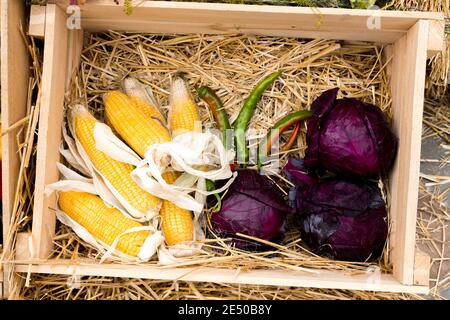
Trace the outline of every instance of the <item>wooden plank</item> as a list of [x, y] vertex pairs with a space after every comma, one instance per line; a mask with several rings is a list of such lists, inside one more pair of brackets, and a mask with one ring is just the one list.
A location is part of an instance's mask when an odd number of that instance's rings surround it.
[[[132, 265], [90, 264], [74, 263], [69, 260], [59, 260], [52, 263], [47, 263], [31, 266], [30, 270], [34, 273], [60, 274], [69, 275], [118, 277], [165, 280], [178, 280], [200, 282], [265, 285], [339, 289], [415, 293], [427, 294], [428, 286], [406, 286], [401, 284], [391, 275], [384, 274], [374, 280], [373, 276], [364, 274], [351, 276], [336, 272], [323, 271], [317, 275], [312, 275], [307, 273], [276, 270], [258, 270], [237, 272], [235, 269], [203, 268], [167, 268]], [[18, 264], [15, 269], [19, 272], [28, 272], [30, 266], [26, 264]]]
[[[1, 30], [1, 59], [2, 63], [1, 70], [1, 121], [3, 129], [7, 128], [26, 116], [27, 102], [27, 92], [29, 76], [29, 66], [30, 62], [28, 52], [20, 31], [20, 25], [26, 26], [26, 13], [25, 6], [23, 1], [15, 1], [1, 0], [0, 4]], [[3, 229], [3, 243], [7, 243], [8, 232], [10, 223], [10, 219], [14, 204], [14, 197], [18, 179], [20, 162], [16, 140], [17, 130], [14, 130], [1, 137], [2, 141], [2, 188], [3, 192], [2, 203]], [[8, 273], [9, 267], [5, 265], [3, 271], [5, 272], [4, 279], [4, 296], [8, 296]]]
[[33, 257], [45, 259], [51, 251], [56, 219], [51, 209], [55, 207], [55, 196], [45, 197], [44, 192], [45, 185], [58, 180], [59, 176], [56, 164], [60, 159], [59, 148], [61, 141], [61, 125], [63, 118], [65, 84], [67, 72], [66, 66], [68, 43], [68, 30], [66, 26], [66, 16], [64, 10], [53, 4], [49, 4], [46, 11], [45, 48], [43, 62], [41, 110], [39, 121], [40, 125], [38, 138], [36, 167], [40, 169], [36, 172], [35, 195], [32, 230], [33, 242]]
[[431, 266], [431, 260], [430, 256], [416, 247], [414, 265], [414, 285], [429, 286], [429, 278]]
[[[86, 15], [100, 17], [109, 17], [111, 20], [117, 17], [129, 17], [130, 20], [142, 18], [147, 11], [140, 11], [151, 9], [165, 9], [160, 12], [173, 12], [175, 16], [181, 15], [185, 16], [184, 12], [191, 13], [191, 10], [198, 13], [215, 12], [229, 14], [244, 13], [248, 13], [254, 16], [259, 14], [274, 13], [284, 15], [291, 18], [290, 14], [311, 15], [313, 16], [322, 15], [327, 18], [334, 19], [330, 21], [344, 21], [349, 22], [354, 19], [363, 19], [366, 24], [365, 19], [374, 15], [374, 11], [370, 10], [366, 10], [335, 8], [292, 7], [284, 6], [249, 5], [218, 3], [162, 1], [145, 1], [134, 7], [131, 15], [125, 15], [123, 8], [123, 0], [119, 0], [117, 4], [108, 0], [90, 0], [81, 6], [82, 15]], [[434, 12], [380, 10], [376, 12], [384, 21], [386, 28], [402, 25], [407, 25], [411, 26], [420, 19], [436, 20], [442, 20], [445, 14]], [[65, 9], [68, 5], [67, 0], [55, 0], [57, 4]], [[103, 12], [95, 12], [94, 9], [101, 9]], [[146, 17], [149, 19], [158, 17]]]
[[[436, 20], [443, 20], [443, 14], [437, 13], [356, 10], [325, 8], [312, 8], [224, 4], [147, 1], [134, 8], [131, 15], [126, 15], [123, 10], [122, 3], [118, 5], [108, 0], [91, 0], [81, 7], [82, 26], [88, 31], [102, 31], [110, 29], [125, 31], [142, 31], [156, 33], [247, 33], [280, 36], [288, 36], [308, 38], [322, 38], [348, 40], [362, 40], [388, 43], [393, 42], [403, 36], [420, 18]], [[381, 23], [379, 28], [368, 28], [368, 22], [375, 17]], [[66, 7], [68, 2], [59, 0], [61, 6]]]
[[20, 260], [28, 260], [32, 259], [29, 243], [30, 234], [27, 232], [18, 232], [17, 235], [16, 243], [14, 261]]
[[45, 26], [45, 15], [46, 7], [44, 6], [36, 5], [32, 5], [30, 9], [29, 25], [28, 34], [35, 37], [40, 38], [44, 38]]
[[[359, 32], [350, 30], [338, 32], [334, 32], [319, 30], [300, 30], [300, 26], [293, 26], [287, 29], [279, 25], [272, 25], [269, 29], [265, 23], [248, 25], [227, 24], [221, 23], [214, 24], [201, 22], [197, 23], [182, 23], [174, 21], [157, 21], [153, 20], [145, 21], [130, 21], [116, 20], [114, 23], [114, 30], [118, 31], [137, 32], [150, 32], [154, 34], [186, 34], [193, 33], [216, 34], [236, 34], [240, 33], [258, 35], [299, 38], [312, 39], [316, 38], [336, 40], [361, 41], [371, 41], [379, 43], [391, 43], [401, 37], [405, 33], [396, 31], [392, 32], [375, 33]], [[87, 30], [94, 32], [100, 32], [105, 31], [106, 20], [92, 20], [84, 20], [83, 27]]]
[[391, 201], [391, 212], [392, 226], [390, 240], [392, 246], [391, 255], [394, 276], [403, 284], [409, 285], [413, 283], [415, 237], [418, 196], [422, 121], [424, 97], [425, 74], [429, 28], [429, 22], [421, 19], [406, 35], [394, 44], [390, 86], [393, 98], [393, 127], [399, 139], [399, 148], [396, 162], [390, 179]]
[[83, 41], [84, 31], [81, 29], [73, 29], [69, 30], [68, 41], [68, 50], [67, 65], [66, 70], [67, 68], [67, 74], [65, 84], [65, 88], [68, 89], [71, 83], [71, 80], [78, 70], [81, 60], [81, 54], [83, 47]]
[[446, 49], [445, 26], [445, 21], [430, 21], [429, 29], [428, 42], [428, 58], [430, 58], [441, 52], [442, 52]]

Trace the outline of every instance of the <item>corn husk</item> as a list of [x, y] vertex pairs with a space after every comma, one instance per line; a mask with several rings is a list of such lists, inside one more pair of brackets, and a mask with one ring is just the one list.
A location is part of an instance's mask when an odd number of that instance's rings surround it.
[[[156, 144], [150, 147], [146, 154], [143, 162], [132, 172], [132, 176], [136, 183], [145, 190], [160, 197], [170, 201], [182, 208], [200, 213], [203, 209], [206, 200], [204, 196], [221, 192], [228, 188], [233, 181], [237, 174], [232, 172], [229, 165], [234, 158], [234, 152], [224, 148], [221, 140], [216, 136], [207, 132], [187, 132], [175, 137], [172, 141], [161, 144]], [[184, 177], [176, 181], [173, 185], [166, 183], [162, 176], [169, 166], [175, 170], [185, 172], [186, 174], [191, 175], [191, 179]], [[198, 184], [204, 182], [204, 179], [217, 180], [229, 179], [222, 188], [208, 192]], [[206, 166], [219, 168], [207, 171], [201, 170], [196, 168]], [[195, 191], [197, 195], [196, 199], [190, 198], [188, 193]], [[189, 203], [179, 201], [178, 198], [182, 199], [191, 200]], [[185, 182], [184, 184], [176, 183], [181, 181]], [[196, 188], [192, 185], [197, 182]], [[191, 183], [187, 183], [190, 179]]]
[[[97, 123], [94, 132], [97, 148], [115, 160], [131, 164], [137, 167], [131, 174], [134, 181], [144, 190], [162, 199], [170, 201], [179, 207], [199, 213], [203, 210], [206, 199], [198, 194], [207, 195], [222, 192], [231, 184], [236, 174], [232, 174], [229, 164], [234, 158], [234, 152], [224, 148], [221, 140], [214, 134], [207, 132], [187, 132], [176, 137], [172, 141], [153, 145], [147, 151], [144, 159], [140, 159], [138, 155], [115, 135], [108, 126], [102, 123]], [[199, 178], [218, 180], [231, 178], [223, 188], [210, 192], [208, 192], [198, 186]], [[162, 177], [163, 172], [173, 169], [187, 173], [180, 179], [180, 183], [168, 184]], [[208, 170], [200, 170], [195, 168], [206, 166], [219, 169]], [[197, 199], [191, 196], [192, 191], [197, 193]]]

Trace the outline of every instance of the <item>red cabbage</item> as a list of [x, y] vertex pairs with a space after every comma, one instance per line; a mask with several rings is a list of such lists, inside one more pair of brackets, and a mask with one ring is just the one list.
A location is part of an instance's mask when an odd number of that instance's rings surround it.
[[284, 239], [286, 214], [294, 211], [291, 207], [287, 205], [281, 193], [271, 180], [265, 176], [260, 175], [257, 171], [251, 170], [242, 170], [229, 188], [222, 202], [221, 210], [218, 212], [213, 212], [211, 216], [211, 224], [214, 232], [223, 237], [232, 238], [231, 244], [241, 249], [256, 250], [261, 250], [267, 248], [264, 245], [236, 236], [236, 232], [276, 243], [280, 243]]
[[388, 231], [387, 214], [384, 201], [377, 185], [372, 182], [359, 182], [335, 178], [315, 179], [307, 175], [302, 166], [302, 162], [290, 159], [284, 169], [287, 177], [297, 184], [294, 194], [298, 220], [302, 234], [302, 240], [316, 253], [334, 259], [352, 261], [364, 261], [368, 259], [376, 259], [380, 256], [386, 240]]
[[356, 99], [336, 99], [339, 88], [335, 88], [325, 92], [312, 103], [311, 110], [313, 114], [308, 120], [306, 141], [308, 146], [305, 157], [305, 166], [310, 170], [326, 170], [349, 177], [360, 177], [375, 178], [380, 176], [385, 177], [392, 165], [397, 151], [397, 139], [391, 130], [382, 111], [376, 106], [362, 102]]

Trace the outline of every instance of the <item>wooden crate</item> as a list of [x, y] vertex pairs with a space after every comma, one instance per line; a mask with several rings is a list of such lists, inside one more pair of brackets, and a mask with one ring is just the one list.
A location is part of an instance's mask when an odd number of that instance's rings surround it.
[[[332, 9], [322, 9], [264, 6], [149, 1], [134, 9], [131, 16], [124, 15], [123, 7], [109, 0], [90, 0], [81, 9], [81, 30], [67, 30], [66, 0], [47, 5], [44, 32], [45, 45], [43, 75], [43, 91], [40, 120], [37, 161], [38, 171], [36, 179], [35, 199], [31, 242], [27, 234], [20, 234], [17, 245], [16, 271], [54, 274], [126, 277], [172, 280], [202, 281], [325, 288], [424, 293], [428, 291], [429, 259], [415, 249], [415, 232], [418, 196], [419, 168], [426, 59], [443, 48], [444, 23], [443, 15], [434, 13]], [[83, 31], [102, 31], [109, 30], [157, 33], [203, 33], [218, 34], [237, 33], [312, 38], [371, 41], [388, 44], [390, 79], [393, 96], [393, 115], [394, 129], [400, 139], [398, 157], [390, 179], [392, 229], [390, 235], [392, 250], [390, 258], [393, 265], [393, 274], [384, 274], [375, 282], [370, 275], [349, 276], [336, 272], [323, 272], [313, 276], [307, 273], [270, 270], [247, 271], [238, 273], [234, 270], [206, 268], [161, 268], [136, 265], [100, 265], [89, 261], [78, 262], [46, 259], [52, 250], [52, 239], [55, 232], [55, 215], [48, 207], [55, 207], [55, 197], [44, 197], [44, 185], [57, 181], [59, 177], [55, 164], [60, 158], [59, 151], [63, 113], [64, 93], [70, 83], [70, 79], [79, 62]], [[366, 23], [378, 18], [382, 29], [369, 29]], [[6, 108], [19, 108], [10, 104]], [[13, 192], [11, 188], [6, 188], [6, 192]]]

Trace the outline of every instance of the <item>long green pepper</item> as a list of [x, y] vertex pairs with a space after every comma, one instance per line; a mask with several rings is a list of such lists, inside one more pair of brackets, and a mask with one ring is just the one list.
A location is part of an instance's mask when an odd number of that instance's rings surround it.
[[265, 90], [281, 75], [281, 71], [278, 71], [271, 74], [259, 82], [252, 91], [246, 100], [237, 118], [234, 123], [235, 136], [236, 148], [238, 163], [241, 163], [245, 166], [249, 159], [249, 152], [246, 141], [246, 130], [249, 122]]

